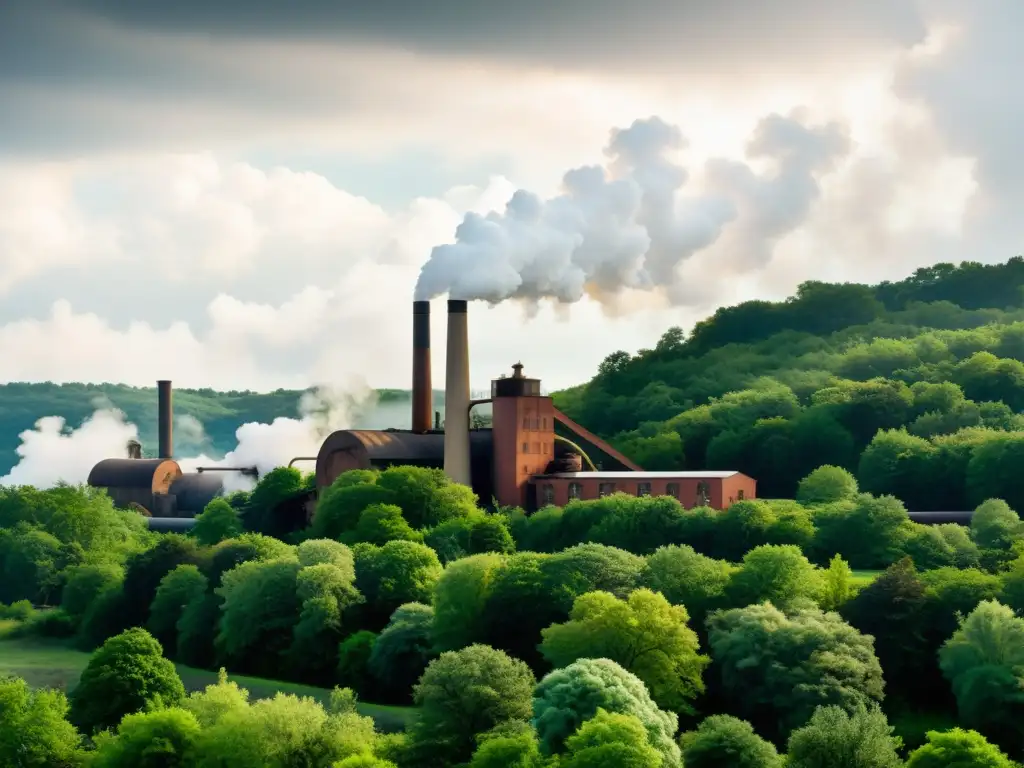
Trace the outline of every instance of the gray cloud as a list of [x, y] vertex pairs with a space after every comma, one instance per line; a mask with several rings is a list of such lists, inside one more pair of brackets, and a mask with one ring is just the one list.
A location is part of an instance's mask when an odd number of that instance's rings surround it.
[[426, 53], [460, 53], [498, 55], [523, 62], [620, 66], [658, 58], [696, 62], [715, 60], [721, 64], [736, 56], [748, 61], [834, 55], [840, 48], [907, 44], [921, 37], [924, 28], [911, 0], [862, 0], [858, 2], [827, 3], [820, 0], [780, 0], [752, 3], [747, 0], [635, 0], [629, 4], [616, 0], [519, 0], [437, 0], [428, 3], [415, 0], [299, 0], [287, 4], [272, 0], [181, 0], [172, 3], [161, 0], [63, 0], [61, 6], [145, 30], [272, 38], [287, 37], [372, 41]]
[[1024, 51], [1019, 42], [1019, 31], [1024, 25], [1024, 5], [993, 0], [936, 0], [928, 8], [936, 23], [950, 26], [948, 41], [937, 55], [910, 58], [896, 75], [895, 92], [902, 98], [924, 105], [933, 118], [936, 131], [950, 152], [975, 160], [974, 176], [979, 188], [968, 209], [963, 240], [970, 250], [961, 249], [960, 257], [986, 261], [996, 260], [1024, 252], [1024, 231], [1020, 225], [1019, 201], [1024, 192], [1024, 155], [1020, 148], [1020, 126], [1024, 121], [1024, 98], [1016, 84], [1024, 65]]
[[857, 3], [826, 3], [819, 0], [780, 0], [776, 2], [648, 0], [624, 3], [607, 0], [524, 0], [520, 2], [457, 0], [433, 2], [298, 0], [289, 4], [264, 0], [159, 2], [148, 0], [12, 0], [0, 4], [0, 134], [4, 137], [0, 152], [56, 153], [65, 146], [88, 150], [153, 146], [184, 149], [196, 135], [204, 136], [207, 149], [240, 140], [251, 146], [296, 134], [310, 120], [324, 123], [371, 112], [378, 121], [400, 121], [414, 110], [444, 109], [437, 101], [439, 88], [461, 86], [424, 80], [424, 63], [472, 76], [466, 60], [501, 67], [583, 72], [687, 82], [768, 77], [774, 72], [805, 73], [920, 41], [925, 30], [912, 0], [867, 0]]

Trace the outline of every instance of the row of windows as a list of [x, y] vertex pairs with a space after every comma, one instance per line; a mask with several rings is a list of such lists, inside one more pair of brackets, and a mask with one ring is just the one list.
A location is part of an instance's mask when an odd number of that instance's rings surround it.
[[[707, 483], [702, 481], [698, 483], [695, 496], [694, 506], [707, 506], [710, 502], [710, 488]], [[583, 499], [582, 491], [583, 487], [581, 483], [573, 482], [568, 485], [568, 495], [570, 500]], [[603, 497], [616, 493], [616, 484], [612, 482], [599, 483], [598, 496]], [[636, 496], [641, 497], [651, 496], [652, 486], [650, 482], [637, 482], [636, 487]], [[545, 484], [542, 488], [544, 504], [553, 504], [555, 496], [553, 484]], [[680, 483], [667, 483], [665, 495], [680, 499]], [[744, 490], [738, 490], [738, 499], [743, 500], [745, 496]]]
[[524, 454], [528, 454], [532, 453], [536, 454], [547, 453], [549, 445], [544, 442], [532, 442], [534, 443], [523, 442], [521, 445], [521, 452]]
[[538, 417], [524, 416], [522, 427], [525, 430], [546, 430], [548, 427], [548, 421], [547, 417]]

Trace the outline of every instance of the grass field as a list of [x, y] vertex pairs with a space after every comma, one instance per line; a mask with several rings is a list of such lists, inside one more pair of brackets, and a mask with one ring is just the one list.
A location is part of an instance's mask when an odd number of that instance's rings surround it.
[[853, 586], [858, 589], [865, 587], [884, 571], [878, 570], [853, 570], [853, 577], [851, 581]]
[[[70, 647], [66, 644], [34, 638], [0, 639], [0, 674], [12, 674], [25, 679], [32, 687], [47, 687], [65, 690], [73, 688], [89, 659], [89, 654]], [[331, 690], [317, 687], [230, 674], [230, 679], [249, 691], [253, 699], [270, 698], [279, 692], [314, 698], [326, 704]], [[359, 703], [358, 709], [361, 714], [372, 717], [381, 731], [394, 732], [404, 730], [415, 717], [415, 708]], [[201, 690], [218, 680], [216, 672], [175, 665], [187, 691]]]

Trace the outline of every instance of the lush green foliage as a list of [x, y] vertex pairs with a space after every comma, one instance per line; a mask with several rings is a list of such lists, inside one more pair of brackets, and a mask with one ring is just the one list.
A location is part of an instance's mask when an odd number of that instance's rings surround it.
[[15, 678], [0, 678], [0, 764], [20, 768], [70, 768], [79, 764], [80, 734], [66, 719], [69, 704], [63, 693], [49, 690], [31, 691], [23, 680]]
[[795, 296], [781, 303], [755, 301], [720, 309], [687, 336], [678, 328], [668, 330], [653, 349], [609, 354], [590, 383], [556, 394], [556, 402], [568, 415], [615, 444], [647, 469], [737, 469], [757, 478], [762, 497], [793, 497], [800, 480], [824, 463], [854, 472], [862, 490], [900, 497], [911, 509], [967, 509], [994, 495], [1024, 508], [1024, 494], [1006, 470], [1024, 454], [1024, 307], [1024, 260], [1018, 257], [1003, 265], [943, 264], [919, 270], [906, 280], [874, 286], [804, 283]]
[[[334, 489], [379, 488], [393, 495], [390, 508], [368, 496], [331, 540], [314, 527], [290, 544], [258, 533], [205, 537], [149, 534], [88, 489], [7, 490], [9, 526], [0, 532], [13, 564], [38, 585], [48, 579], [62, 608], [38, 611], [26, 600], [0, 610], [17, 631], [42, 636], [73, 632], [84, 646], [105, 643], [72, 693], [70, 718], [88, 734], [110, 727], [80, 748], [76, 730], [67, 730], [71, 762], [88, 754], [97, 765], [131, 764], [146, 741], [160, 743], [160, 764], [216, 764], [229, 749], [249, 755], [216, 714], [226, 708], [239, 728], [272, 728], [286, 763], [305, 748], [267, 723], [294, 716], [317, 735], [323, 718], [353, 715], [353, 691], [380, 702], [417, 703], [421, 722], [402, 738], [366, 736], [374, 747], [347, 752], [324, 733], [317, 754], [343, 755], [347, 763], [415, 768], [466, 761], [476, 765], [677, 765], [688, 749], [694, 764], [715, 759], [771, 761], [787, 743], [790, 761], [824, 765], [822, 755], [871, 752], [878, 765], [889, 765], [896, 746], [877, 703], [894, 713], [921, 706], [952, 712], [1012, 754], [1017, 754], [1018, 620], [1010, 608], [1024, 603], [1024, 529], [1005, 502], [987, 501], [973, 527], [913, 525], [897, 499], [859, 493], [848, 474], [830, 467], [812, 474], [802, 486], [806, 503], [746, 500], [721, 511], [682, 508], [675, 499], [615, 495], [526, 516], [513, 509], [497, 515], [470, 508], [434, 472], [395, 470], [341, 476]], [[290, 700], [251, 706], [223, 683], [202, 706], [184, 698], [161, 651], [181, 661], [351, 687], [334, 698], [331, 711]], [[56, 508], [62, 498], [98, 514], [67, 528]], [[390, 522], [372, 542], [357, 536], [367, 508]], [[276, 496], [297, 479], [281, 474], [255, 495]], [[864, 579], [843, 557], [856, 566], [888, 565], [886, 572]], [[488, 530], [493, 550], [477, 552], [475, 530]], [[676, 744], [679, 715], [690, 725]], [[141, 621], [160, 642], [138, 629], [123, 632]], [[66, 565], [52, 558], [60, 550], [71, 552]], [[35, 545], [47, 535], [59, 543], [48, 548]], [[910, 746], [927, 747], [922, 729]], [[414, 503], [434, 510], [407, 515]]]
[[124, 715], [142, 710], [146, 706], [176, 705], [185, 695], [184, 687], [171, 662], [164, 657], [159, 643], [144, 630], [135, 627], [109, 639], [95, 653], [84, 671], [78, 684], [71, 692], [69, 717], [83, 732], [90, 733], [116, 726]]

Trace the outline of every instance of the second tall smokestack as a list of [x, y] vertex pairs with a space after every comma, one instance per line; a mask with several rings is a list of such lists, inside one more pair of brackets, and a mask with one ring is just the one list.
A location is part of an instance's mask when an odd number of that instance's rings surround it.
[[172, 395], [171, 380], [161, 380], [157, 382], [158, 388], [158, 451], [160, 459], [169, 459], [173, 458], [172, 403]]
[[452, 481], [471, 487], [469, 423], [470, 384], [469, 373], [467, 302], [463, 300], [448, 300], [448, 318], [446, 362], [445, 416], [444, 439], [444, 471]]
[[431, 361], [430, 312], [430, 301], [414, 301], [413, 306], [412, 416], [411, 431], [416, 432], [426, 432], [432, 429], [433, 401]]

